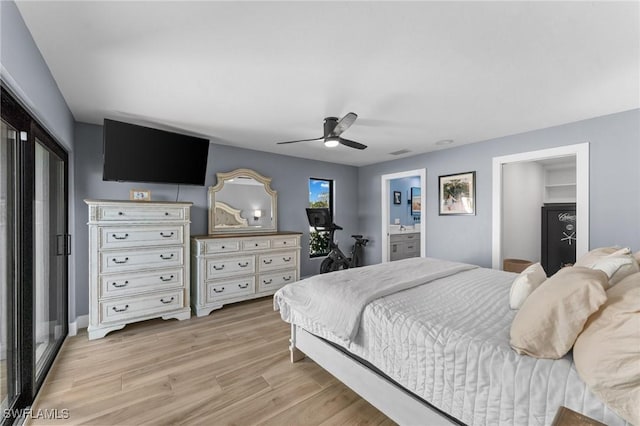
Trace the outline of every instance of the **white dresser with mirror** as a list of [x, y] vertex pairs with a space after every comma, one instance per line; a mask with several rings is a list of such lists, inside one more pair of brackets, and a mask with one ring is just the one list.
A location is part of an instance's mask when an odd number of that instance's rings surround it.
[[191, 237], [191, 300], [193, 311], [197, 316], [203, 316], [230, 303], [271, 295], [284, 285], [298, 280], [300, 275], [300, 232], [277, 232], [277, 194], [270, 186], [271, 179], [263, 176], [250, 169], [238, 169], [231, 172], [217, 174], [217, 184], [209, 189], [209, 235]]

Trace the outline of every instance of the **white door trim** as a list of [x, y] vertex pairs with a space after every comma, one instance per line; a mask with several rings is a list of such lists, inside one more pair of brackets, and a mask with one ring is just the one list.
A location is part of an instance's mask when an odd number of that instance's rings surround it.
[[492, 268], [501, 270], [502, 252], [502, 202], [503, 198], [502, 189], [502, 166], [505, 164], [540, 160], [575, 155], [576, 159], [576, 234], [576, 256], [579, 257], [588, 252], [589, 248], [589, 143], [583, 143], [504, 156], [493, 157], [493, 176], [492, 183], [493, 189], [492, 212]]
[[389, 180], [416, 176], [420, 176], [421, 200], [420, 235], [420, 257], [426, 257], [426, 217], [425, 213], [426, 199], [426, 168], [382, 175], [381, 178], [381, 261], [384, 263], [389, 261], [389, 254], [388, 250], [389, 244], [388, 226], [389, 222], [390, 184]]

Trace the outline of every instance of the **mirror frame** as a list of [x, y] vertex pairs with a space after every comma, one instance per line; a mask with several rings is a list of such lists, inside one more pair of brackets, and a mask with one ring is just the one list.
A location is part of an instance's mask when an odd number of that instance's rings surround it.
[[[208, 234], [247, 233], [272, 233], [277, 232], [277, 191], [273, 190], [270, 185], [272, 179], [264, 176], [250, 169], [244, 168], [240, 168], [229, 172], [222, 172], [216, 173], [217, 179], [217, 184], [208, 188]], [[272, 222], [273, 226], [268, 228], [239, 228], [215, 229], [215, 197], [216, 193], [223, 189], [226, 181], [238, 177], [249, 177], [263, 184], [265, 191], [271, 198]]]

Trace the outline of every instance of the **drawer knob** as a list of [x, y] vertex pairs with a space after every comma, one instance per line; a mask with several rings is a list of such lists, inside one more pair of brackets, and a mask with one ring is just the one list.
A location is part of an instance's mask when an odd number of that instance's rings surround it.
[[287, 241], [283, 241], [283, 245], [286, 245], [287, 243]]
[[223, 245], [222, 244], [221, 249], [225, 249], [225, 246]]
[[160, 280], [164, 282], [166, 282], [171, 281], [174, 277], [174, 275], [172, 275], [168, 278], [163, 277], [165, 276], [160, 276]]
[[160, 255], [161, 259], [165, 260], [169, 260], [173, 258], [174, 256], [174, 254], [170, 254], [169, 256], [166, 256], [162, 254]]
[[117, 264], [122, 264], [126, 263], [129, 259], [127, 256], [124, 260], [119, 260], [115, 258], [114, 257], [112, 261]]
[[127, 281], [123, 282], [125, 283], [119, 284], [116, 282], [112, 282], [113, 287], [120, 288], [125, 287], [127, 286], [129, 282]]
[[223, 270], [225, 266], [224, 263], [223, 265], [217, 266], [218, 265], [213, 265], [213, 267], [214, 269], [220, 271], [218, 270]]
[[166, 304], [168, 304], [174, 301], [174, 297], [172, 297], [168, 300], [166, 300], [163, 298], [160, 299], [161, 303]]
[[290, 276], [286, 277], [283, 277], [283, 281], [289, 281], [293, 278]]
[[119, 236], [115, 234], [112, 234], [112, 237], [117, 240], [125, 240], [130, 235], [127, 233], [122, 236]]
[[273, 259], [268, 259], [270, 260], [264, 259], [263, 258], [263, 263], [266, 264], [271, 264], [273, 261]]
[[169, 213], [167, 212], [165, 212], [165, 216], [169, 216]]
[[125, 214], [122, 212], [118, 212], [119, 217], [120, 216], [123, 216]]
[[171, 234], [166, 234], [162, 232], [160, 232], [160, 235], [164, 238], [169, 238], [173, 236], [174, 234], [174, 232], [169, 233]]
[[255, 247], [258, 247], [260, 245], [257, 243], [255, 243]]
[[283, 258], [285, 257], [281, 258], [284, 260], [282, 261], [288, 262], [292, 260], [292, 257]]
[[129, 305], [125, 305], [125, 307], [121, 309], [119, 309], [116, 307], [115, 306], [113, 307], [112, 308], [114, 312], [122, 312], [126, 311], [129, 307]]
[[249, 284], [250, 283], [245, 283], [244, 285], [240, 284], [238, 284], [238, 286], [239, 288], [244, 289], [248, 288]]
[[248, 266], [249, 262], [242, 263], [238, 262], [238, 266], [239, 266], [243, 268]]
[[219, 288], [221, 289], [213, 288], [213, 289], [215, 293], [220, 293], [224, 292], [225, 288], [223, 287]]
[[267, 280], [263, 280], [263, 284], [267, 285], [272, 283], [274, 281], [271, 279]]

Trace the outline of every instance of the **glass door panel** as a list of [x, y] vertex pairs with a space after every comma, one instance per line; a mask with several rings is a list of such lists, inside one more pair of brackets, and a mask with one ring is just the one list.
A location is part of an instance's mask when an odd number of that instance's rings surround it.
[[15, 321], [14, 313], [15, 307], [15, 292], [16, 288], [14, 255], [16, 242], [15, 237], [15, 174], [17, 130], [2, 120], [0, 131], [0, 410], [5, 410], [12, 407], [16, 398], [17, 380], [17, 367], [14, 363], [16, 359]]
[[64, 299], [66, 282], [67, 242], [65, 204], [65, 174], [64, 161], [51, 151], [36, 136], [35, 154], [34, 247], [34, 283], [35, 343], [36, 381], [40, 381], [43, 368], [49, 365], [50, 359], [66, 334], [66, 308]]

